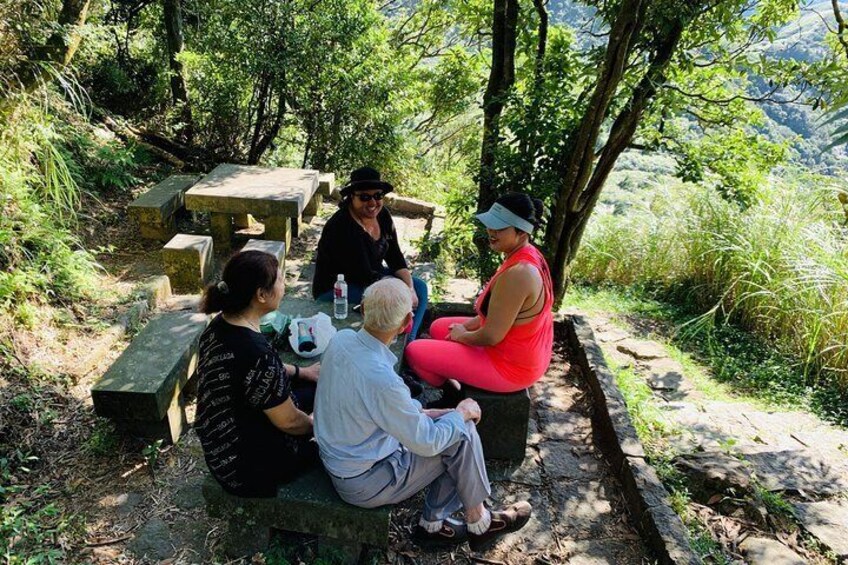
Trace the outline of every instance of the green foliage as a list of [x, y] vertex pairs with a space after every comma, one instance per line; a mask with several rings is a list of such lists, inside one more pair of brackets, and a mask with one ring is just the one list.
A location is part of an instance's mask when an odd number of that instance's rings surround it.
[[799, 359], [806, 386], [823, 385], [829, 380], [847, 385], [839, 376], [848, 368], [848, 348], [843, 337], [848, 333], [848, 260], [836, 195], [827, 185], [827, 179], [808, 177], [797, 179], [773, 179], [772, 189], [761, 192], [746, 211], [717, 198], [711, 190], [690, 185], [657, 189], [641, 203], [634, 203], [626, 216], [605, 213], [587, 231], [584, 247], [574, 267], [574, 276], [579, 280], [657, 288], [690, 299], [704, 314], [696, 325], [708, 326], [725, 319], [756, 333]]
[[56, 496], [49, 485], [32, 485], [29, 479], [30, 466], [38, 460], [32, 456], [28, 456], [15, 449], [0, 458], [0, 551], [5, 563], [12, 565], [51, 563], [63, 562], [70, 540], [79, 537], [81, 519], [74, 515], [65, 515], [53, 501]]
[[82, 249], [71, 231], [80, 201], [80, 190], [73, 171], [78, 168], [71, 160], [51, 113], [35, 107], [20, 107], [15, 118], [0, 118], [3, 127], [0, 136], [0, 309], [28, 299], [43, 301], [72, 301], [88, 295], [93, 288], [96, 265], [92, 257]]

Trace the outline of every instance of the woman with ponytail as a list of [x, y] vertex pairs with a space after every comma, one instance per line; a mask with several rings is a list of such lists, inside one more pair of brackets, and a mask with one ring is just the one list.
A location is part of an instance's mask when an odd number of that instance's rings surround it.
[[422, 379], [433, 386], [442, 387], [444, 394], [437, 406], [448, 407], [460, 399], [455, 381], [486, 390], [502, 393], [514, 392], [530, 386], [540, 378], [548, 368], [552, 354], [553, 332], [553, 291], [549, 268], [540, 251], [530, 243], [530, 235], [541, 223], [543, 206], [540, 200], [518, 193], [509, 193], [496, 201], [488, 211], [476, 216], [487, 228], [490, 248], [505, 255], [505, 260], [485, 287], [475, 303], [476, 316], [439, 318], [430, 327], [431, 339], [416, 340], [407, 346], [405, 356], [408, 366]]
[[312, 440], [312, 403], [319, 370], [318, 364], [303, 368], [284, 364], [259, 329], [261, 316], [277, 309], [284, 294], [284, 278], [276, 257], [260, 251], [245, 251], [235, 255], [226, 263], [221, 280], [206, 287], [199, 309], [206, 314], [221, 312], [210, 323], [200, 338], [198, 370], [199, 381], [197, 413], [195, 425], [210, 472], [227, 491], [240, 496], [275, 496], [276, 484], [291, 478], [317, 461], [317, 450]]

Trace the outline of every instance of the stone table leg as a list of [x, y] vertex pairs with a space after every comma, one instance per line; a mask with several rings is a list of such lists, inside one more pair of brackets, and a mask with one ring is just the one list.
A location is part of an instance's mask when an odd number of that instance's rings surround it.
[[292, 233], [292, 219], [284, 216], [270, 216], [265, 219], [265, 229], [264, 236], [266, 240], [269, 240], [285, 242], [286, 249], [290, 249]]
[[305, 208], [303, 214], [305, 216], [316, 216], [323, 202], [323, 197], [321, 193], [316, 191], [316, 192]]
[[233, 220], [234, 224], [237, 229], [243, 229], [252, 227], [255, 221], [252, 215], [248, 214], [237, 214], [233, 216]]
[[217, 250], [227, 252], [232, 248], [231, 242], [234, 230], [233, 227], [233, 219], [231, 214], [223, 213], [213, 212], [210, 214], [211, 224], [211, 229], [214, 245]]

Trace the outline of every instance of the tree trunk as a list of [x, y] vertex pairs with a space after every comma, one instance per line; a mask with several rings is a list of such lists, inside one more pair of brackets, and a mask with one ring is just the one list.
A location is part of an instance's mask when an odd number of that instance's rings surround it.
[[531, 130], [523, 141], [520, 152], [522, 156], [520, 178], [516, 179], [518, 186], [531, 186], [533, 182], [533, 171], [535, 167], [535, 161], [538, 150], [538, 121], [543, 94], [543, 89], [545, 78], [545, 62], [548, 28], [548, 14], [545, 7], [545, 0], [532, 0], [539, 19], [537, 47], [534, 65], [534, 75], [530, 106], [525, 119], [530, 120], [534, 124]]
[[[35, 56], [18, 67], [15, 72], [21, 87], [18, 92], [31, 93], [38, 87], [47, 76], [51, 65], [64, 67], [70, 62], [79, 46], [81, 39], [79, 28], [83, 26], [87, 18], [90, 0], [63, 0], [62, 6], [55, 31], [47, 40], [43, 46], [36, 50]], [[0, 97], [0, 111], [7, 110], [12, 102], [15, 92], [9, 92]]]
[[[568, 276], [568, 267], [574, 259], [587, 223], [604, 185], [618, 158], [631, 142], [644, 112], [655, 95], [659, 86], [664, 82], [668, 66], [678, 46], [684, 30], [695, 13], [694, 6], [690, 14], [680, 14], [665, 26], [653, 42], [653, 51], [648, 69], [634, 89], [629, 99], [612, 124], [609, 136], [597, 162], [593, 168], [569, 179], [571, 184], [564, 182], [557, 201], [556, 210], [547, 236], [554, 280], [556, 302], [560, 302], [564, 294]], [[594, 152], [586, 152], [590, 168], [594, 161]], [[589, 147], [584, 149], [594, 148], [594, 142]]]
[[[487, 210], [497, 198], [497, 190], [495, 186], [495, 173], [497, 149], [500, 135], [500, 117], [507, 97], [515, 79], [514, 70], [517, 29], [518, 7], [518, 0], [495, 0], [492, 31], [492, 64], [488, 83], [483, 99], [483, 109], [484, 115], [480, 165], [478, 177], [479, 187], [477, 203], [478, 210]], [[479, 252], [479, 271], [483, 279], [487, 278], [490, 252], [486, 241], [479, 233], [474, 242]]]
[[554, 281], [555, 299], [558, 304], [565, 291], [566, 267], [574, 255], [585, 225], [585, 218], [581, 218], [581, 211], [578, 207], [578, 200], [589, 180], [594, 162], [594, 153], [601, 126], [607, 114], [610, 102], [623, 77], [625, 66], [632, 50], [633, 40], [637, 37], [645, 7], [643, 0], [623, 0], [611, 29], [604, 60], [592, 95], [570, 145], [570, 154], [561, 171], [561, 187], [555, 203], [545, 240]]
[[173, 104], [181, 106], [181, 118], [184, 125], [181, 132], [183, 139], [190, 143], [193, 137], [193, 118], [183, 71], [183, 66], [178, 57], [183, 50], [184, 44], [182, 25], [182, 19], [181, 0], [163, 0], [164, 16], [170, 72], [170, 80]]
[[479, 175], [478, 209], [483, 210], [488, 209], [497, 197], [496, 190], [494, 186], [496, 155], [500, 132], [499, 119], [505, 103], [505, 99], [514, 83], [514, 65], [516, 42], [518, 7], [517, 0], [495, 0], [493, 23], [492, 56], [492, 64], [487, 87], [483, 99], [484, 122]]

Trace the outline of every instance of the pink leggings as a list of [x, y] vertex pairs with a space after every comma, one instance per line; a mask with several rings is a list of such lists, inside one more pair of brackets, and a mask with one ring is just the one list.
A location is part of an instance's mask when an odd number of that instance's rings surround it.
[[446, 317], [435, 320], [431, 325], [429, 331], [432, 339], [418, 339], [408, 344], [404, 353], [407, 364], [418, 376], [430, 385], [438, 387], [444, 384], [447, 379], [453, 379], [477, 388], [499, 393], [515, 392], [527, 387], [508, 381], [500, 374], [485, 351], [484, 347], [467, 345], [447, 340], [450, 325], [467, 321], [469, 317]]

